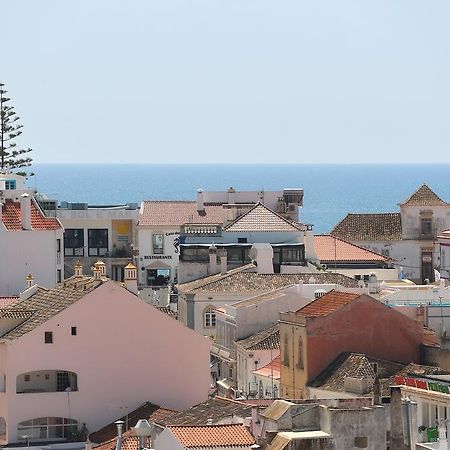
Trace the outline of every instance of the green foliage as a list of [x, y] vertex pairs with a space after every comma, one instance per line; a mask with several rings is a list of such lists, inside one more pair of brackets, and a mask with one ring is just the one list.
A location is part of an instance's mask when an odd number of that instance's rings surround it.
[[[0, 171], [9, 171], [21, 168], [31, 166], [32, 158], [26, 155], [31, 152], [31, 148], [22, 149], [17, 147], [15, 140], [22, 134], [23, 125], [17, 122], [21, 118], [16, 115], [14, 107], [9, 104], [10, 100], [6, 95], [7, 91], [4, 84], [0, 82]], [[18, 174], [25, 174], [23, 171]]]

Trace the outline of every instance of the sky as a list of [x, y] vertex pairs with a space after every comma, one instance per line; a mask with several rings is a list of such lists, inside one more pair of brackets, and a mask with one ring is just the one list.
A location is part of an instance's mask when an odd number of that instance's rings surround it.
[[446, 0], [219, 0], [71, 0], [18, 0], [1, 2], [0, 76], [25, 127], [19, 143], [34, 150], [32, 155], [36, 163], [270, 163], [397, 163], [450, 162], [450, 3]]

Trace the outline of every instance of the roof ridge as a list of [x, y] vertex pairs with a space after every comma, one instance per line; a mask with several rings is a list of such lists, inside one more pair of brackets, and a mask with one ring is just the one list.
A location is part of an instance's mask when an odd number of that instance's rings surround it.
[[283, 221], [287, 224], [300, 231], [304, 231], [301, 227], [290, 221], [285, 218], [275, 211], [270, 208], [260, 201], [258, 201], [253, 207], [224, 227], [223, 230], [226, 231], [231, 227], [243, 219], [247, 216], [257, 208], [262, 207], [266, 210], [274, 215]]

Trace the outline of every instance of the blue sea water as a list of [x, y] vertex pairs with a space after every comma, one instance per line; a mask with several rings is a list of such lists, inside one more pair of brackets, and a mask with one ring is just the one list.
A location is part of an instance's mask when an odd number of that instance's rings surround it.
[[105, 165], [93, 164], [39, 164], [32, 167], [36, 175], [30, 178], [28, 184], [53, 199], [94, 204], [116, 204], [146, 200], [195, 199], [197, 189], [210, 190], [224, 190], [232, 186], [238, 190], [278, 190], [295, 187], [304, 188], [304, 205], [300, 214], [300, 220], [305, 223], [312, 223], [316, 233], [326, 233], [349, 212], [398, 212], [398, 205], [425, 181], [443, 200], [450, 201], [450, 165], [261, 165], [183, 165], [109, 164]]

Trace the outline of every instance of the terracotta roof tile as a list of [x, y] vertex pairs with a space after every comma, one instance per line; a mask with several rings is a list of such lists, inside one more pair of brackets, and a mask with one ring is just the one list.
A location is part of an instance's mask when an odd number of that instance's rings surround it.
[[254, 374], [262, 376], [269, 377], [275, 379], [280, 379], [281, 362], [280, 356], [275, 357], [270, 363], [263, 367], [259, 369], [253, 371]]
[[398, 204], [404, 206], [448, 206], [448, 203], [444, 202], [436, 193], [431, 190], [427, 184], [423, 184], [420, 188], [416, 190], [413, 194], [404, 201]]
[[143, 201], [139, 217], [139, 225], [144, 226], [181, 226], [186, 223], [201, 224], [222, 224], [224, 221], [224, 214], [222, 204], [210, 204], [206, 203], [204, 212], [197, 212], [197, 202], [191, 201]]
[[55, 288], [49, 289], [38, 287], [37, 291], [29, 298], [19, 301], [8, 307], [0, 310], [0, 317], [11, 317], [26, 319], [13, 329], [0, 336], [3, 339], [12, 340], [18, 338], [44, 323], [52, 317], [82, 298], [98, 286], [98, 282], [91, 277], [83, 276], [85, 277], [72, 277], [66, 280]]
[[156, 421], [159, 425], [167, 426], [168, 425], [206, 425], [210, 418], [214, 423], [223, 422], [228, 417], [233, 418], [234, 423], [240, 417], [244, 419], [251, 416], [251, 405], [233, 400], [220, 397], [215, 397], [211, 399], [194, 406], [185, 411], [177, 412], [169, 416]]
[[[22, 230], [21, 219], [21, 210], [20, 203], [7, 199], [4, 204], [2, 210], [2, 220], [7, 230], [11, 231]], [[34, 200], [31, 200], [31, 225], [33, 230], [56, 230], [62, 228], [61, 224], [59, 223], [58, 219], [54, 218], [46, 217], [40, 209], [35, 204]]]
[[255, 206], [224, 228], [224, 231], [231, 232], [297, 232], [305, 230], [303, 226], [295, 222], [290, 222], [266, 206], [259, 202]]
[[321, 262], [326, 263], [335, 261], [340, 262], [387, 262], [389, 258], [346, 241], [330, 235], [318, 235], [314, 237], [314, 248], [318, 258]]
[[178, 285], [178, 289], [183, 292], [268, 292], [292, 285], [302, 283], [308, 283], [312, 277], [316, 284], [336, 284], [345, 287], [358, 287], [358, 282], [354, 279], [341, 274], [324, 272], [310, 273], [286, 274], [275, 273], [273, 274], [261, 274], [249, 271], [254, 269], [254, 265], [250, 264], [230, 271], [223, 275], [219, 274], [206, 277], [202, 279]]
[[175, 319], [179, 318], [178, 317], [177, 313], [174, 311], [168, 306], [156, 306], [157, 309], [167, 315]]
[[357, 241], [387, 241], [400, 240], [402, 230], [400, 213], [384, 213], [362, 214], [353, 214], [349, 214], [340, 222], [334, 227], [330, 234], [344, 240], [352, 242]]
[[296, 315], [301, 315], [307, 317], [314, 317], [325, 316], [333, 313], [342, 307], [350, 303], [359, 298], [361, 294], [341, 292], [334, 290], [332, 290], [307, 305], [296, 311]]
[[[150, 402], [146, 402], [133, 411], [124, 416], [117, 419], [125, 422], [124, 428], [124, 436], [133, 436], [130, 428], [136, 424], [139, 419], [146, 419], [150, 422], [158, 422], [174, 414], [176, 411], [169, 409], [160, 407]], [[107, 425], [95, 432], [90, 434], [90, 441], [97, 443], [101, 443], [106, 445], [105, 450], [107, 450], [109, 443], [114, 443], [114, 449], [117, 438], [117, 427], [114, 422]], [[125, 428], [128, 423], [128, 429]]]
[[279, 328], [278, 323], [274, 325], [269, 327], [246, 338], [236, 342], [236, 344], [247, 350], [263, 350], [280, 349], [280, 341]]
[[[125, 432], [124, 431], [122, 441], [121, 450], [140, 450], [139, 441], [139, 437], [135, 436], [133, 430], [129, 430]], [[115, 450], [117, 443], [117, 436], [116, 436], [106, 441], [102, 441], [100, 445], [93, 447], [97, 450]], [[145, 441], [145, 448], [151, 448], [151, 438], [146, 436]], [[91, 442], [97, 442], [94, 440], [90, 437]]]
[[256, 442], [253, 437], [244, 425], [240, 424], [230, 424], [228, 425], [185, 426], [169, 426], [168, 428], [182, 445], [186, 448], [198, 448], [207, 447], [208, 449], [213, 448], [227, 447], [248, 448]]
[[11, 306], [16, 303], [19, 299], [19, 297], [0, 297], [0, 309], [2, 309]]

